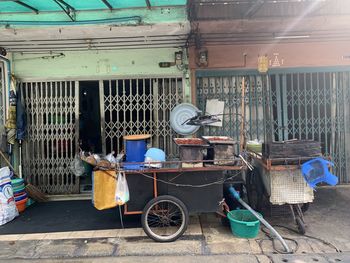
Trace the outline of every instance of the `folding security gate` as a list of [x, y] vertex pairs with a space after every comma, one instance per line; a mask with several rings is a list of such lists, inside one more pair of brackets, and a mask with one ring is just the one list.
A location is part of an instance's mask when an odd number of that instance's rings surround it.
[[26, 179], [31, 183], [37, 186], [44, 192], [51, 194], [79, 193], [79, 179], [69, 170], [69, 166], [75, 155], [78, 143], [78, 128], [79, 100], [78, 83], [73, 81], [59, 81], [57, 82], [26, 82], [22, 83], [22, 94], [27, 116], [27, 138], [24, 145], [23, 172]]
[[[24, 143], [23, 160], [24, 175], [29, 182], [37, 186], [44, 192], [51, 194], [58, 194], [79, 193], [79, 179], [70, 171], [69, 166], [78, 150], [79, 132], [79, 81], [52, 81], [50, 82], [23, 82], [21, 86], [23, 99], [27, 116], [27, 131], [28, 135]], [[174, 135], [169, 122], [171, 109], [183, 101], [183, 83], [182, 78], [143, 78], [141, 79], [125, 79], [100, 81], [100, 104], [103, 152], [107, 153], [112, 151], [119, 152], [123, 149], [123, 136], [144, 133], [152, 134], [151, 142], [152, 146], [164, 149], [168, 157], [176, 156], [177, 151], [172, 139]]]
[[259, 139], [263, 140], [269, 137], [276, 142], [289, 139], [311, 139], [321, 141], [323, 154], [331, 159], [335, 164], [334, 172], [342, 183], [349, 183], [350, 173], [346, 172], [350, 165], [350, 108], [350, 72], [312, 70], [299, 72], [292, 72], [287, 70], [274, 73], [264, 76], [251, 72], [244, 74], [235, 71], [229, 72], [197, 72], [197, 106], [204, 111], [207, 99], [218, 99], [225, 102], [225, 111], [223, 117], [223, 127], [205, 127], [201, 133], [208, 135], [228, 135], [239, 141], [240, 124], [242, 120], [241, 114], [242, 98], [242, 78], [245, 78], [245, 92], [244, 101], [245, 109], [246, 134], [248, 139]]
[[350, 172], [346, 172], [350, 168], [349, 141], [349, 132], [350, 118], [349, 114], [350, 92], [350, 72], [318, 71], [310, 71], [301, 73], [290, 73], [286, 72], [270, 75], [271, 94], [276, 102], [273, 112], [275, 118], [274, 135], [276, 140], [299, 139], [309, 139], [322, 142], [322, 150], [325, 157], [330, 157], [335, 164], [335, 168], [333, 171], [339, 178], [341, 182], [345, 183], [349, 182]]
[[[239, 141], [242, 118], [242, 99], [244, 100], [245, 114], [245, 133], [249, 139], [258, 139], [263, 140], [266, 133], [265, 131], [268, 127], [265, 117], [266, 115], [265, 110], [266, 96], [263, 96], [263, 90], [266, 89], [266, 79], [264, 76], [252, 75], [240, 75], [242, 74], [232, 75], [226, 76], [204, 77], [197, 77], [197, 106], [205, 113], [206, 101], [212, 99], [217, 99], [225, 102], [225, 108], [222, 116], [218, 117], [222, 119], [222, 127], [206, 126], [200, 129], [200, 133], [207, 135], [223, 135], [232, 137], [237, 141]], [[242, 96], [242, 84], [243, 84], [245, 89], [244, 96]], [[244, 82], [242, 83], [242, 81], [244, 77]]]
[[104, 153], [108, 153], [112, 151], [119, 152], [123, 150], [123, 136], [135, 134], [152, 134], [150, 144], [154, 147], [158, 147], [162, 149], [166, 152], [168, 158], [176, 155], [176, 148], [172, 139], [175, 135], [170, 126], [170, 112], [175, 106], [183, 101], [183, 83], [182, 78], [137, 78], [133, 79], [121, 79], [104, 81], [100, 83], [101, 113], [102, 136], [103, 148]]

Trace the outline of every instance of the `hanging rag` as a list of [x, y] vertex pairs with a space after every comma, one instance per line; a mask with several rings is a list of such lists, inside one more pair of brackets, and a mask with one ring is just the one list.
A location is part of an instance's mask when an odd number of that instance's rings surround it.
[[16, 113], [16, 139], [20, 141], [24, 140], [26, 135], [26, 125], [27, 125], [25, 109], [22, 99], [21, 91], [19, 82], [18, 84], [17, 82], [17, 90]]
[[7, 142], [12, 145], [15, 143], [16, 135], [16, 104], [17, 98], [15, 92], [12, 90], [11, 89], [9, 100], [10, 102], [8, 110], [8, 117], [5, 124], [7, 131]]

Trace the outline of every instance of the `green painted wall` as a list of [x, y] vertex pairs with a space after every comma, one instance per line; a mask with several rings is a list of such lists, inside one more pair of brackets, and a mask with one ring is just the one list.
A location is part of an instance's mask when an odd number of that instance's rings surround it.
[[[64, 52], [64, 57], [51, 59], [43, 58], [37, 54], [27, 54], [13, 53], [12, 56], [13, 73], [20, 79], [33, 80], [53, 80], [74, 79], [78, 80], [91, 79], [108, 79], [138, 76], [145, 77], [158, 75], [163, 76], [182, 76], [186, 77], [186, 75], [176, 67], [162, 68], [159, 67], [159, 62], [170, 62], [174, 61], [174, 53], [179, 49], [167, 48], [160, 48], [156, 49], [119, 50], [103, 51], [98, 51]], [[186, 81], [185, 90], [186, 100], [190, 100], [190, 83]]]
[[17, 77], [24, 78], [50, 78], [54, 79], [61, 78], [100, 78], [118, 76], [167, 74], [180, 74], [180, 72], [176, 67], [164, 68], [159, 68], [158, 63], [162, 61], [174, 61], [174, 53], [177, 49], [158, 48], [160, 49], [115, 50], [107, 51], [79, 51], [64, 52], [64, 57], [49, 59], [39, 57], [43, 55], [33, 54], [25, 54], [13, 53], [13, 65], [14, 73]]
[[[72, 6], [77, 10], [105, 9], [108, 7], [100, 0], [84, 0], [86, 1], [78, 0], [65, 0], [66, 3]], [[46, 11], [61, 11], [59, 5], [53, 1], [43, 0], [23, 0], [21, 1], [37, 9], [40, 13]], [[136, 8], [140, 7], [147, 8], [146, 0], [108, 0], [108, 2], [114, 9], [129, 8]], [[23, 6], [18, 4], [11, 1], [0, 1], [0, 13], [19, 12], [24, 12], [31, 13], [31, 10]], [[165, 6], [186, 5], [187, 1], [185, 0], [149, 0], [152, 7], [161, 6]]]
[[[127, 17], [140, 16], [143, 24], [151, 24], [165, 22], [183, 22], [187, 21], [187, 13], [186, 8], [182, 6], [183, 7], [174, 7], [154, 8], [150, 10], [144, 8], [140, 9], [125, 9], [109, 11], [110, 10], [98, 11], [86, 11], [76, 12], [76, 21], [87, 20], [92, 20], [107, 19]], [[31, 21], [29, 22], [38, 21], [62, 21], [71, 22], [70, 18], [62, 12], [45, 12], [38, 15], [32, 13], [16, 14], [1, 14], [1, 21]], [[25, 27], [29, 27], [27, 26], [15, 26], [16, 28]], [[133, 24], [136, 22], [133, 21], [129, 24]], [[11, 23], [9, 22], [9, 23], [11, 27]], [[4, 27], [5, 25], [1, 26]]]

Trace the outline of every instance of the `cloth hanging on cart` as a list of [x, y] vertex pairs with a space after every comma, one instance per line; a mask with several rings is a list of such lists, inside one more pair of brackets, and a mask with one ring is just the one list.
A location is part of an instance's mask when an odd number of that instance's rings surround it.
[[117, 206], [116, 196], [117, 180], [116, 172], [111, 170], [105, 171], [100, 170], [93, 172], [93, 198], [92, 202], [95, 208], [99, 210], [103, 210], [112, 208]]

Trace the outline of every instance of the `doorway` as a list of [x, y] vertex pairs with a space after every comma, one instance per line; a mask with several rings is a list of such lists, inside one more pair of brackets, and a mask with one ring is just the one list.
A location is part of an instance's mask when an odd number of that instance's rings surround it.
[[[97, 153], [97, 154], [102, 153], [101, 126], [100, 106], [99, 89], [99, 81], [80, 81], [79, 84], [79, 142], [81, 150], [86, 152]], [[92, 188], [92, 167], [85, 163], [85, 173], [80, 179], [80, 192], [83, 193], [91, 192]]]
[[79, 130], [80, 146], [82, 150], [95, 153], [102, 153], [101, 128], [100, 103], [99, 94], [99, 81], [81, 81], [79, 84], [80, 89], [79, 90]]

